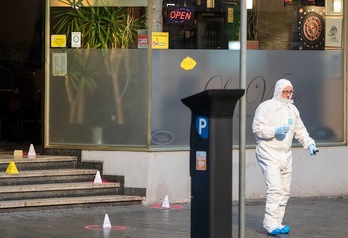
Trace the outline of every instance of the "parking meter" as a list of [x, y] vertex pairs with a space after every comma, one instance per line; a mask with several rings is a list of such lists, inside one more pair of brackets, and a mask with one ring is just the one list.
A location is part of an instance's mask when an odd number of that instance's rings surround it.
[[240, 89], [233, 89], [225, 90], [211, 89], [182, 99], [182, 101], [187, 107], [191, 109], [190, 154], [191, 197], [191, 238], [227, 238], [232, 237], [232, 130], [232, 119], [235, 106], [238, 101], [244, 94], [244, 90]]

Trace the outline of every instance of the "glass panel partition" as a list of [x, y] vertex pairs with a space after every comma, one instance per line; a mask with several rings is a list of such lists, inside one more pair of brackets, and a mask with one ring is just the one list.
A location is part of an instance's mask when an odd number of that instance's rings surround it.
[[[152, 150], [185, 149], [189, 148], [190, 112], [181, 102], [183, 98], [207, 89], [218, 88], [230, 89], [239, 87], [239, 66], [240, 52], [234, 49], [232, 43], [239, 41], [239, 1], [227, 1], [223, 4], [209, 0], [209, 10], [206, 1], [170, 1], [153, 0], [153, 9], [146, 9], [147, 1], [130, 1], [140, 6], [130, 9], [127, 4], [117, 0], [109, 0], [106, 8], [101, 8], [100, 1], [94, 0], [93, 5], [69, 8], [58, 5], [51, 8], [52, 15], [50, 36], [64, 34], [66, 46], [60, 46], [58, 39], [52, 43], [59, 44], [53, 47], [51, 41], [48, 84], [48, 113], [47, 140], [49, 146], [68, 146], [86, 148], [93, 146], [100, 149], [104, 146], [135, 148], [144, 148]], [[258, 20], [248, 23], [248, 48], [257, 50], [247, 50], [247, 87], [246, 91], [247, 103], [247, 145], [254, 145], [254, 137], [251, 131], [251, 125], [256, 107], [263, 101], [272, 97], [274, 83], [281, 78], [286, 78], [292, 81], [295, 91], [294, 100], [311, 135], [319, 143], [341, 143], [345, 141], [344, 125], [345, 121], [344, 58], [343, 43], [332, 42], [326, 46], [320, 31], [320, 39], [308, 43], [301, 35], [305, 26], [297, 21], [309, 9], [322, 17], [323, 6], [311, 6], [295, 7], [276, 4], [272, 12], [268, 9], [274, 2], [266, 1], [260, 5], [260, 1], [255, 1], [253, 10], [248, 11], [249, 19]], [[117, 20], [128, 19], [116, 26], [127, 26], [130, 18], [138, 20], [131, 31], [117, 31], [110, 35], [105, 34], [113, 28], [95, 27], [99, 19], [110, 19], [102, 17], [100, 13], [109, 13], [110, 8], [113, 15], [115, 8], [122, 16]], [[168, 32], [169, 50], [147, 49], [147, 26], [144, 22], [148, 10], [154, 15], [149, 17], [149, 22], [153, 22], [154, 32]], [[194, 18], [180, 24], [174, 19], [168, 19], [168, 11], [174, 11], [175, 15], [181, 14], [188, 15], [192, 9], [195, 13]], [[238, 144], [239, 135], [238, 124], [239, 112], [237, 107], [235, 111], [233, 138], [234, 143]], [[81, 47], [74, 46], [72, 32], [80, 32]], [[65, 14], [60, 15], [59, 11], [69, 12], [69, 24], [58, 26]], [[92, 18], [83, 24], [75, 19], [83, 12]], [[275, 29], [282, 30], [278, 39], [271, 34]], [[341, 17], [326, 16], [326, 19], [337, 20], [340, 24]], [[276, 19], [284, 18], [286, 14], [286, 26]], [[130, 33], [124, 40], [122, 32]], [[122, 8], [115, 7], [114, 3], [122, 4]], [[113, 38], [117, 34], [120, 38]]]
[[[343, 52], [339, 51], [270, 51], [256, 50], [247, 52], [247, 86], [246, 90], [247, 104], [247, 144], [252, 146], [255, 142], [251, 127], [255, 109], [261, 102], [273, 96], [274, 84], [278, 79], [283, 78], [289, 79], [293, 83], [295, 92], [293, 97], [295, 105], [299, 108], [302, 118], [312, 137], [319, 143], [335, 143], [344, 141], [344, 120], [345, 116], [344, 101]], [[153, 51], [152, 112], [152, 119], [153, 147], [174, 147], [189, 146], [189, 139], [190, 111], [181, 103], [181, 99], [209, 88], [219, 89], [224, 88], [230, 89], [239, 88], [239, 51], [227, 51], [207, 50], [203, 51], [191, 50], [176, 50], [174, 51]], [[235, 111], [233, 138], [234, 143], [238, 144], [238, 120], [239, 112], [237, 107]], [[166, 139], [163, 144], [156, 140], [158, 132], [164, 132], [171, 140], [169, 144]], [[197, 65], [191, 70], [184, 70], [181, 66], [184, 61], [194, 61]]]
[[[254, 111], [261, 102], [272, 97], [274, 83], [281, 78], [287, 78], [293, 82], [295, 89], [294, 100], [311, 135], [317, 142], [328, 143], [344, 143], [345, 104], [344, 77], [344, 43], [343, 11], [330, 10], [331, 1], [287, 1], [253, 0], [252, 9], [247, 9], [247, 49], [251, 49], [247, 54], [247, 144], [252, 146], [255, 142], [251, 129]], [[153, 51], [152, 64], [153, 66], [151, 128], [153, 148], [187, 147], [189, 143], [190, 111], [181, 103], [180, 99], [199, 92], [207, 88], [239, 88], [239, 51], [230, 51], [225, 49], [239, 50], [240, 10], [240, 1], [236, 0], [220, 1], [208, 0], [206, 1], [163, 1], [163, 32], [169, 32], [169, 49], [176, 49], [167, 51]], [[237, 107], [234, 122], [233, 141], [238, 145], [238, 109]]]
[[147, 2], [143, 0], [121, 1], [117, 0], [97, 1], [88, 1], [50, 0], [50, 40], [49, 63], [46, 74], [47, 104], [46, 142], [47, 146], [71, 146], [76, 147], [101, 146], [121, 146], [146, 147], [147, 143], [148, 111], [148, 74], [147, 26], [145, 17]]
[[[147, 72], [147, 49], [132, 50], [112, 49], [105, 50], [95, 49], [70, 49], [68, 50], [52, 50], [52, 73], [49, 79], [49, 133], [49, 140], [51, 145], [65, 144], [84, 145], [123, 145], [146, 146], [147, 108], [148, 89]], [[67, 73], [60, 74], [64, 64], [67, 64]]]

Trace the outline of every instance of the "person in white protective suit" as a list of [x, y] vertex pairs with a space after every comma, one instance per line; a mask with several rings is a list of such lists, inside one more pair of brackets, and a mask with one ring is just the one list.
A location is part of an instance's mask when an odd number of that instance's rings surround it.
[[252, 126], [252, 130], [255, 136], [256, 142], [256, 157], [262, 171], [267, 189], [265, 212], [263, 226], [270, 235], [286, 234], [290, 232], [290, 227], [282, 224], [283, 219], [285, 212], [285, 207], [289, 198], [290, 187], [292, 175], [292, 155], [291, 148], [294, 137], [305, 149], [309, 149], [311, 155], [315, 155], [318, 151], [314, 140], [309, 135], [300, 117], [300, 113], [291, 100], [293, 93], [293, 87], [290, 81], [285, 79], [281, 79], [276, 82], [274, 92], [273, 98], [261, 103], [256, 110]]

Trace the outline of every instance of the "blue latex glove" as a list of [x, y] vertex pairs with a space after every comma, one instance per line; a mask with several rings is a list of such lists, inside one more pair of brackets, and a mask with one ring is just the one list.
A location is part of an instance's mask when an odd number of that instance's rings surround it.
[[319, 151], [316, 147], [315, 145], [311, 144], [311, 146], [310, 144], [308, 148], [310, 152], [310, 155], [316, 155], [317, 151], [318, 153]]
[[289, 126], [281, 126], [283, 127], [279, 127], [275, 129], [275, 136], [285, 136], [286, 134], [289, 130]]
[[284, 140], [286, 136], [286, 134], [289, 130], [289, 127], [288, 126], [285, 126], [281, 127], [275, 128], [275, 138], [280, 141]]

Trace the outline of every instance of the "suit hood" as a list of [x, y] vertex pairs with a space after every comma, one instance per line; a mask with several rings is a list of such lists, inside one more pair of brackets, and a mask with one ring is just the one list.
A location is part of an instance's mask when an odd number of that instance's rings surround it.
[[282, 97], [282, 91], [283, 91], [285, 87], [289, 86], [293, 87], [292, 83], [289, 80], [285, 79], [280, 79], [276, 82], [274, 90], [273, 99], [275, 99], [275, 100], [287, 103], [293, 103], [293, 100], [291, 99], [287, 99]]

